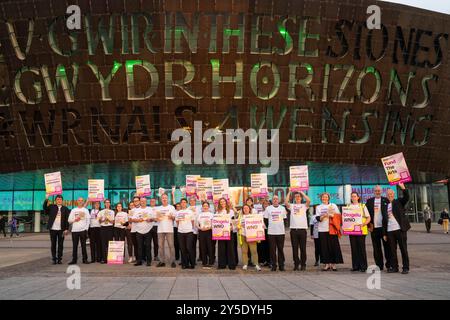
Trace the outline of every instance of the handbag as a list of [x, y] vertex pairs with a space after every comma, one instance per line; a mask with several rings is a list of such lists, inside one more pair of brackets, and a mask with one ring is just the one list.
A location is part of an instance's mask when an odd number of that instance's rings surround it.
[[437, 223], [440, 225], [444, 224], [443, 223], [443, 220], [444, 219], [440, 218]]

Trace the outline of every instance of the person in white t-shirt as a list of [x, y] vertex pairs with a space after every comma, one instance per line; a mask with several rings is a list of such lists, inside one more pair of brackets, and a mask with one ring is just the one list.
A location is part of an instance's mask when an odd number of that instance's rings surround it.
[[[246, 216], [252, 214], [256, 214], [256, 211], [252, 211], [252, 208], [248, 204], [244, 204], [242, 208], [239, 216], [238, 223], [239, 237], [241, 246], [243, 263], [243, 270], [247, 270], [248, 268], [250, 256], [249, 252], [252, 252], [251, 255], [255, 261], [258, 261], [257, 245], [257, 241], [248, 241], [247, 238], [245, 224], [246, 220]], [[260, 267], [257, 262], [255, 266], [257, 271], [261, 271]]]
[[236, 261], [234, 247], [234, 242], [235, 240], [231, 233], [232, 233], [232, 219], [234, 219], [234, 212], [231, 208], [228, 201], [224, 198], [220, 198], [218, 202], [217, 209], [214, 215], [222, 215], [227, 218], [230, 223], [230, 229], [224, 231], [224, 236], [228, 234], [230, 238], [229, 240], [218, 240], [218, 269], [224, 269], [228, 266], [230, 270], [236, 270]]
[[153, 209], [147, 206], [147, 198], [141, 196], [140, 200], [140, 204], [139, 208], [133, 208], [133, 216], [128, 220], [132, 222], [132, 227], [136, 233], [137, 249], [135, 266], [139, 266], [143, 264], [144, 257], [146, 260], [146, 265], [151, 267], [151, 239], [150, 232], [153, 226], [153, 224], [156, 218]]
[[86, 245], [87, 233], [89, 228], [90, 220], [90, 215], [88, 210], [84, 206], [84, 200], [81, 196], [77, 201], [77, 207], [71, 210], [69, 216], [68, 221], [72, 226], [72, 239], [73, 247], [72, 256], [72, 260], [69, 265], [77, 264], [78, 250], [78, 243], [81, 243], [82, 254], [83, 264], [88, 264], [88, 261]]
[[97, 216], [101, 209], [100, 206], [100, 202], [96, 201], [97, 202], [92, 203], [92, 208], [90, 212], [90, 224], [88, 232], [90, 249], [91, 255], [91, 264], [96, 262], [100, 263], [102, 254], [101, 248], [100, 225], [99, 221], [97, 220]]
[[[294, 271], [299, 270], [299, 265], [301, 271], [306, 270], [306, 263], [307, 257], [306, 248], [308, 224], [307, 219], [307, 211], [310, 205], [310, 198], [305, 194], [302, 191], [294, 193], [294, 203], [289, 203], [291, 193], [290, 188], [285, 200], [285, 205], [290, 211], [290, 235], [293, 253], [294, 265]], [[305, 199], [305, 203], [301, 203], [303, 199]], [[299, 260], [299, 248], [301, 254]]]
[[196, 225], [199, 231], [199, 245], [201, 249], [200, 252], [200, 256], [202, 263], [203, 268], [210, 269], [214, 264], [215, 255], [213, 250], [212, 231], [212, 222], [213, 214], [210, 210], [210, 206], [208, 202], [204, 201], [202, 205], [202, 211], [197, 215], [196, 220]]
[[114, 226], [114, 240], [117, 241], [125, 241], [126, 235], [126, 227], [128, 223], [128, 214], [124, 211], [121, 203], [117, 203], [116, 206], [116, 210]]
[[107, 259], [109, 242], [113, 240], [114, 232], [113, 233], [114, 223], [114, 212], [111, 208], [111, 204], [109, 199], [105, 199], [104, 202], [105, 208], [99, 212], [97, 218], [100, 223], [100, 232], [102, 247], [102, 252], [101, 263], [103, 264], [107, 263]]
[[128, 218], [128, 222], [126, 226], [126, 232], [125, 230], [126, 237], [127, 249], [129, 258], [128, 263], [132, 263], [135, 259], [134, 258], [134, 250], [133, 250], [136, 245], [134, 241], [136, 240], [136, 237], [133, 241], [133, 237], [131, 231], [132, 225], [132, 221], [131, 223], [130, 218], [132, 218], [133, 211], [132, 211], [135, 207], [134, 203], [135, 202], [131, 201], [128, 203], [127, 214]]
[[138, 196], [134, 196], [133, 199], [133, 207], [130, 206], [130, 208], [128, 214], [129, 223], [129, 227], [131, 242], [133, 246], [133, 250], [134, 254], [130, 257], [128, 263], [132, 263], [137, 261], [138, 247], [137, 239], [136, 224], [137, 223], [133, 222], [133, 217], [135, 213], [140, 207], [140, 197]]
[[[158, 234], [158, 223], [159, 222], [155, 221], [153, 226], [151, 230], [151, 235], [153, 247], [154, 260], [158, 262], [159, 262], [159, 253]], [[154, 209], [156, 208], [157, 200], [156, 198], [151, 198], [150, 201], [150, 206], [153, 210]]]
[[[189, 208], [193, 213], [195, 217], [200, 211], [201, 213], [201, 205], [197, 205], [197, 200], [195, 196], [193, 196], [189, 198]], [[194, 261], [197, 261], [197, 250], [198, 234], [198, 230], [196, 226], [194, 226], [193, 232], [192, 251], [194, 254]], [[199, 255], [200, 257], [201, 253], [201, 251]]]
[[321, 196], [322, 203], [316, 207], [315, 219], [317, 219], [319, 223], [318, 227], [321, 250], [320, 248], [321, 256], [321, 263], [325, 264], [323, 271], [332, 270], [337, 272], [336, 264], [343, 264], [343, 259], [339, 241], [340, 234], [341, 216], [340, 211], [336, 204], [330, 202], [330, 196], [328, 193], [324, 192]]
[[[171, 263], [171, 267], [174, 268], [176, 267], [174, 251], [174, 223], [176, 211], [174, 207], [169, 204], [167, 194], [162, 194], [161, 199], [162, 205], [155, 208], [155, 211], [158, 223], [158, 238], [160, 261], [156, 267], [162, 267], [166, 266], [166, 262]], [[169, 259], [166, 258], [165, 249], [165, 243], [166, 241], [169, 249]]]
[[264, 217], [268, 231], [268, 235], [270, 254], [272, 264], [271, 268], [272, 272], [277, 270], [277, 262], [280, 271], [285, 271], [285, 258], [284, 253], [285, 231], [285, 219], [287, 219], [287, 214], [285, 208], [279, 204], [279, 197], [275, 195], [272, 199], [272, 205], [266, 208], [264, 212]]
[[368, 266], [367, 259], [365, 240], [366, 236], [368, 232], [368, 227], [367, 227], [371, 220], [370, 215], [366, 206], [360, 203], [360, 195], [356, 192], [351, 192], [351, 203], [348, 207], [352, 208], [355, 212], [359, 212], [359, 213], [362, 218], [362, 224], [359, 225], [359, 229], [362, 234], [356, 235], [349, 235], [350, 245], [351, 245], [352, 263], [352, 271], [366, 272]]
[[181, 251], [181, 257], [182, 269], [194, 269], [195, 267], [194, 241], [194, 233], [193, 233], [195, 221], [196, 216], [191, 207], [187, 208], [187, 199], [183, 198], [180, 202], [181, 209], [176, 212], [175, 220], [178, 226], [178, 238]]

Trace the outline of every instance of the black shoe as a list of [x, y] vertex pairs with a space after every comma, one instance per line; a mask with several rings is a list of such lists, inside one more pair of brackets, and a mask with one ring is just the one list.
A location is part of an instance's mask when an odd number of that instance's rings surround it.
[[86, 260], [82, 260], [84, 261], [81, 263], [86, 264], [90, 264], [90, 262]]
[[176, 263], [174, 262], [171, 263], [171, 268], [176, 268]]
[[360, 269], [356, 268], [352, 268], [351, 271], [353, 272], [360, 271]]
[[151, 262], [146, 262], [146, 266], [151, 266]]
[[192, 265], [187, 268], [189, 269], [195, 269], [195, 266]]
[[101, 263], [101, 259], [97, 259], [96, 261], [97, 263]]
[[183, 264], [181, 268], [184, 269], [188, 268], [184, 265]]
[[219, 266], [218, 269], [225, 269], [227, 267], [223, 266]]
[[397, 273], [400, 271], [398, 269], [394, 268], [389, 268], [387, 271], [387, 273]]
[[53, 265], [56, 265], [57, 263], [56, 259], [55, 261], [54, 259], [52, 262]]
[[319, 266], [319, 262], [316, 261], [314, 265], [314, 267], [315, 267]]
[[59, 260], [58, 259], [57, 264], [62, 264], [62, 262], [63, 261]]
[[165, 267], [165, 263], [161, 262], [160, 261], [157, 265], [157, 267]]
[[285, 271], [285, 270], [284, 266], [280, 266], [279, 269], [281, 271]]
[[271, 269], [271, 271], [276, 271], [277, 269], [277, 267], [276, 266], [272, 266]]
[[69, 262], [68, 265], [76, 265], [77, 263], [77, 261], [73, 261], [73, 260]]
[[409, 273], [409, 269], [403, 269], [402, 272], [402, 274], [408, 274]]
[[359, 271], [363, 273], [365, 273], [367, 269], [360, 269]]
[[103, 261], [99, 262], [102, 264], [106, 264], [106, 261], [101, 260]]
[[299, 269], [300, 268], [296, 265], [295, 264], [293, 271], [298, 271]]
[[142, 262], [137, 262], [133, 265], [136, 266], [141, 266], [142, 264]]
[[307, 270], [306, 269], [306, 266], [304, 265], [302, 265], [300, 270], [303, 271]]
[[235, 270], [237, 268], [235, 267], [229, 267], [230, 270]]

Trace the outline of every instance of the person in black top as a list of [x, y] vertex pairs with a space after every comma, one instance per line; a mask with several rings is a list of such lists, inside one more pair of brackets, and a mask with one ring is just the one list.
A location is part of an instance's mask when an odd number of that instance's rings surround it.
[[378, 185], [373, 189], [375, 197], [370, 198], [365, 202], [370, 215], [370, 221], [368, 228], [371, 233], [371, 237], [375, 264], [383, 271], [383, 249], [386, 262], [386, 269], [390, 269], [390, 255], [391, 251], [389, 247], [389, 243], [382, 238], [387, 235], [387, 224], [388, 220], [387, 213], [387, 209], [389, 202], [387, 198], [381, 196], [382, 192], [381, 187]]
[[3, 232], [5, 238], [6, 236], [6, 220], [8, 220], [4, 217], [6, 216], [1, 215], [0, 218], [0, 232]]
[[449, 218], [449, 214], [447, 209], [445, 208], [441, 213], [440, 218], [442, 222], [443, 230], [444, 228], [444, 233], [448, 234]]
[[411, 228], [409, 220], [405, 213], [405, 206], [409, 200], [409, 193], [403, 184], [399, 184], [399, 186], [403, 191], [403, 197], [395, 199], [395, 195], [394, 190], [390, 189], [387, 192], [387, 197], [389, 201], [387, 212], [388, 212], [387, 233], [387, 240], [389, 241], [389, 245], [391, 249], [391, 268], [387, 271], [390, 273], [394, 273], [399, 271], [397, 255], [397, 244], [400, 248], [403, 268], [402, 274], [407, 274], [409, 271], [409, 258], [407, 248], [407, 231]]
[[56, 204], [48, 204], [48, 195], [43, 203], [43, 207], [44, 213], [48, 215], [48, 228], [50, 233], [51, 245], [51, 252], [52, 256], [53, 264], [60, 264], [62, 263], [64, 236], [68, 233], [69, 225], [68, 220], [70, 211], [67, 207], [62, 205], [63, 199], [62, 195], [57, 195], [55, 199]]

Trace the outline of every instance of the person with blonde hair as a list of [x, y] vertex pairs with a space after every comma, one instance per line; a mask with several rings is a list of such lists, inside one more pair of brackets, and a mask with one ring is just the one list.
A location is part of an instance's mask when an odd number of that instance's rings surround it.
[[238, 229], [238, 234], [239, 242], [241, 246], [243, 263], [243, 270], [247, 270], [249, 262], [249, 251], [251, 252], [251, 256], [255, 262], [255, 267], [257, 271], [262, 271], [258, 263], [257, 241], [249, 242], [247, 241], [245, 225], [245, 219], [247, 215], [253, 214], [252, 209], [249, 205], [245, 204], [242, 208], [239, 216]]

